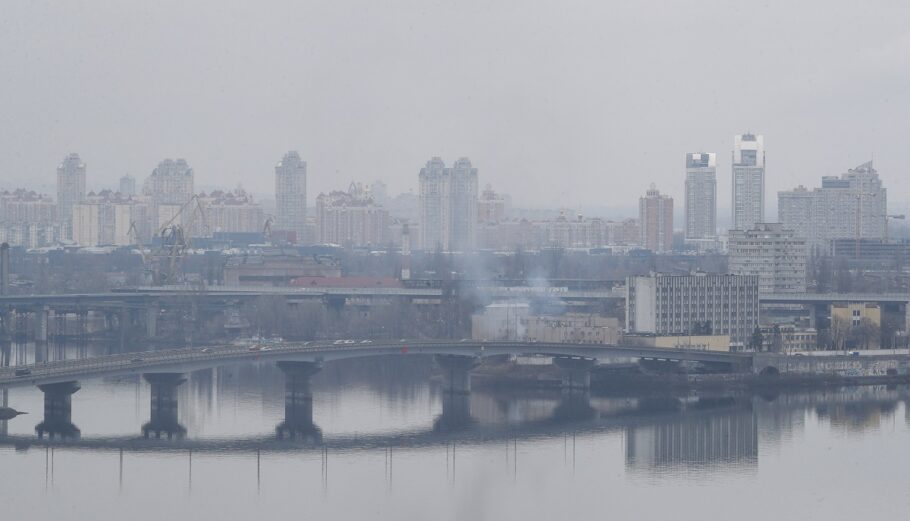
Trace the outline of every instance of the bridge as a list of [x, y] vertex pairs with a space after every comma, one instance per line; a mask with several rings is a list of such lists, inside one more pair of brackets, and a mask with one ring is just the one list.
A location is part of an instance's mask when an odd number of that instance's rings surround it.
[[[322, 363], [337, 360], [375, 356], [403, 356], [426, 355], [469, 358], [479, 361], [486, 357], [508, 355], [543, 355], [561, 358], [595, 360], [599, 358], [639, 358], [663, 360], [726, 363], [742, 366], [751, 362], [751, 355], [715, 351], [587, 344], [458, 341], [448, 340], [403, 340], [396, 342], [361, 340], [340, 340], [330, 342], [279, 343], [255, 349], [240, 345], [222, 345], [120, 354], [76, 360], [65, 360], [22, 366], [0, 368], [0, 389], [29, 385], [45, 385], [82, 379], [151, 373], [186, 372], [226, 365], [257, 361]], [[16, 377], [16, 371], [29, 373]]]
[[679, 361], [683, 360], [726, 364], [737, 369], [747, 369], [752, 362], [749, 355], [722, 352], [583, 344], [455, 341], [401, 341], [394, 343], [375, 343], [369, 340], [338, 340], [331, 343], [284, 343], [249, 346], [225, 345], [112, 355], [78, 360], [66, 360], [0, 368], [0, 389], [37, 385], [44, 394], [44, 420], [35, 427], [39, 438], [79, 439], [80, 431], [72, 422], [72, 395], [78, 391], [80, 379], [134, 375], [141, 375], [151, 386], [151, 418], [142, 428], [144, 437], [183, 437], [187, 431], [178, 423], [177, 404], [177, 389], [185, 380], [183, 373], [225, 365], [255, 362], [274, 362], [285, 376], [285, 422], [276, 427], [277, 438], [321, 440], [321, 432], [313, 422], [313, 398], [309, 379], [322, 369], [322, 363], [343, 359], [382, 356], [433, 356], [442, 370], [444, 381], [443, 413], [436, 428], [449, 429], [470, 420], [471, 371], [486, 357], [508, 355], [552, 355], [555, 365], [562, 370], [562, 388], [570, 394], [588, 389], [590, 385], [590, 372], [599, 358], [616, 357]]

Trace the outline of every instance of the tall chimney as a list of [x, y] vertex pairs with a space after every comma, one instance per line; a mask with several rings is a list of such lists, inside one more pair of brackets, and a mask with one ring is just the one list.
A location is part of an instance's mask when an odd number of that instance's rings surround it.
[[410, 259], [411, 255], [410, 240], [410, 234], [408, 224], [404, 223], [402, 226], [401, 234], [401, 251], [402, 257], [401, 280], [406, 280], [410, 279]]
[[9, 243], [4, 242], [0, 247], [0, 295], [9, 295], [10, 264]]

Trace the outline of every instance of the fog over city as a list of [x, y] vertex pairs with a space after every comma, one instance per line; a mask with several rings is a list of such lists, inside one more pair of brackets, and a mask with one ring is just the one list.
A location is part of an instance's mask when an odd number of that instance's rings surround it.
[[729, 205], [732, 135], [752, 131], [766, 136], [768, 209], [773, 210], [776, 192], [802, 184], [813, 187], [822, 175], [837, 175], [871, 158], [894, 194], [910, 190], [902, 161], [910, 115], [906, 94], [910, 88], [910, 3], [896, 1], [730, 2], [404, 2], [245, 2], [164, 0], [155, 2], [5, 2], [0, 20], [0, 153], [4, 158], [3, 188], [53, 182], [53, 170], [67, 152], [78, 151], [89, 168], [89, 188], [113, 187], [124, 173], [144, 179], [163, 157], [185, 157], [194, 168], [198, 186], [243, 187], [261, 195], [273, 193], [273, 166], [287, 149], [298, 149], [309, 164], [309, 197], [356, 181], [386, 180], [392, 193], [417, 189], [417, 172], [432, 155], [450, 162], [467, 155], [479, 170], [481, 182], [511, 195], [517, 206], [632, 208], [651, 181], [670, 195], [681, 196], [685, 152], [718, 152], [718, 207], [724, 216]]
[[32, 521], [163, 521], [294, 519], [422, 521], [513, 521], [606, 519], [712, 521], [899, 519], [910, 507], [905, 477], [910, 454], [910, 179], [905, 158], [910, 127], [910, 1], [266, 0], [5, 0], [0, 6], [0, 479], [0, 519]]

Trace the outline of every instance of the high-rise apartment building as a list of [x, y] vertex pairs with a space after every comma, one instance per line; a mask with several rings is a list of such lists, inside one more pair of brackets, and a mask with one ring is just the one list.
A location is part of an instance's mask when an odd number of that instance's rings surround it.
[[730, 273], [741, 275], [757, 275], [759, 279], [759, 292], [764, 294], [781, 293], [802, 293], [806, 292], [807, 272], [807, 254], [806, 239], [795, 236], [792, 230], [786, 229], [781, 223], [759, 223], [749, 230], [731, 230], [728, 243], [728, 268]]
[[296, 233], [296, 239], [298, 243], [308, 239], [307, 234], [306, 209], [306, 196], [307, 164], [301, 158], [297, 151], [289, 151], [275, 167], [275, 181], [276, 215], [274, 226], [276, 230], [290, 231]]
[[232, 191], [226, 191], [216, 190], [208, 194], [201, 194], [199, 198], [200, 204], [204, 211], [205, 217], [205, 223], [211, 233], [218, 232], [238, 232], [247, 233], [263, 231], [265, 219], [263, 207], [254, 201], [252, 196], [240, 187]]
[[62, 232], [65, 238], [72, 238], [72, 233], [71, 223], [73, 206], [83, 200], [86, 194], [86, 166], [77, 153], [69, 153], [57, 167], [57, 216], [63, 225]]
[[119, 180], [119, 192], [122, 196], [127, 197], [132, 197], [137, 195], [136, 188], [136, 178], [130, 175], [124, 175]]
[[151, 232], [149, 228], [150, 219], [148, 214], [149, 206], [143, 201], [105, 190], [97, 194], [91, 193], [81, 202], [73, 207], [73, 240], [81, 246], [115, 245], [120, 246], [143, 243], [150, 240]]
[[339, 191], [319, 195], [316, 200], [316, 212], [317, 240], [322, 243], [338, 244], [348, 247], [376, 246], [385, 245], [389, 238], [389, 227], [390, 221], [388, 211], [376, 203], [362, 185], [352, 183], [347, 192]]
[[741, 230], [752, 228], [756, 223], [764, 222], [765, 154], [763, 136], [747, 133], [734, 136], [734, 147], [732, 157], [732, 206], [733, 228]]
[[441, 158], [433, 157], [419, 173], [420, 195], [419, 211], [420, 225], [420, 247], [425, 250], [440, 248], [447, 251], [472, 251], [476, 246], [477, 222], [478, 178], [477, 169], [472, 166], [468, 158], [459, 158], [451, 168], [447, 168]]
[[732, 342], [746, 343], [757, 325], [759, 316], [759, 277], [755, 275], [717, 275], [698, 273], [689, 275], [653, 274], [649, 276], [629, 277], [627, 281], [626, 312], [626, 329], [632, 333], [639, 333], [685, 335], [707, 328], [715, 335], [729, 335]]
[[810, 248], [827, 252], [833, 239], [867, 239], [880, 240], [886, 238], [887, 192], [870, 160], [840, 176], [826, 176], [822, 178], [822, 186], [811, 191], [801, 186], [789, 191], [778, 192], [778, 219], [785, 227], [794, 231], [796, 236], [806, 239]]
[[644, 197], [640, 197], [639, 212], [639, 218], [641, 234], [641, 247], [657, 252], [666, 252], [672, 250], [673, 236], [673, 198], [660, 194], [653, 183]]
[[148, 198], [151, 228], [154, 232], [177, 216], [181, 207], [192, 199], [194, 194], [194, 171], [189, 166], [185, 159], [166, 159], [161, 161], [144, 183], [143, 192]]
[[716, 236], [716, 153], [686, 153], [685, 207], [685, 239], [703, 239]]

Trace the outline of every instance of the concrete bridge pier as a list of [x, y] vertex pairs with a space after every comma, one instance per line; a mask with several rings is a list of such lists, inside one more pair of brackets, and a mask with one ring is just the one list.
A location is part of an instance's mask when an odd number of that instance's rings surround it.
[[477, 366], [481, 362], [478, 358], [473, 356], [453, 355], [435, 355], [435, 360], [442, 370], [444, 379], [444, 392], [451, 394], [469, 394], [471, 390], [471, 378], [470, 371]]
[[321, 429], [313, 422], [313, 397], [310, 383], [311, 377], [320, 371], [323, 366], [318, 362], [304, 362], [280, 361], [276, 364], [285, 376], [285, 419], [276, 428], [276, 435], [277, 439], [299, 440], [314, 443], [320, 442], [322, 438]]
[[175, 438], [182, 439], [186, 434], [186, 428], [179, 423], [178, 416], [178, 409], [177, 388], [186, 381], [182, 373], [146, 373], [142, 376], [151, 386], [150, 398], [151, 402], [150, 411], [150, 420], [142, 426], [143, 437], [147, 439], [152, 435], [157, 439], [161, 439], [164, 434], [168, 440]]
[[146, 307], [146, 333], [149, 338], [154, 338], [157, 334], [157, 325], [160, 308], [159, 303], [155, 302]]
[[80, 438], [81, 431], [72, 423], [71, 404], [72, 395], [80, 389], [78, 382], [72, 381], [59, 383], [39, 385], [39, 389], [44, 393], [44, 420], [35, 427], [38, 437], [42, 440], [46, 434], [51, 441], [57, 438], [64, 440]]
[[590, 371], [597, 363], [595, 359], [572, 357], [554, 357], [553, 361], [555, 365], [563, 370], [562, 385], [563, 391], [576, 392], [584, 392], [590, 389], [591, 378]]
[[35, 311], [35, 330], [34, 337], [37, 343], [45, 343], [48, 341], [49, 333], [49, 317], [50, 311], [48, 306], [44, 306]]

